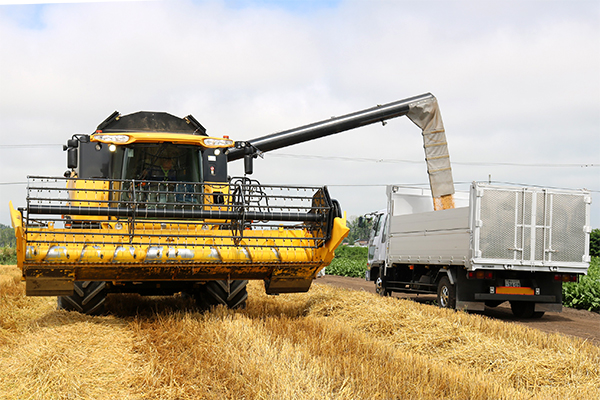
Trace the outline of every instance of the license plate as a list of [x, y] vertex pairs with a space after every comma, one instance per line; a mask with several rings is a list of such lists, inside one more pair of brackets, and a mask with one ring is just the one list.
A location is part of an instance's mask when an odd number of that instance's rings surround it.
[[505, 286], [508, 287], [521, 287], [520, 282], [520, 280], [516, 279], [506, 279], [505, 282]]

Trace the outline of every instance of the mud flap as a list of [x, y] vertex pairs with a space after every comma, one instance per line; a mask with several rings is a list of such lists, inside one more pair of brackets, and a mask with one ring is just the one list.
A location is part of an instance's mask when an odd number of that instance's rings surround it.
[[454, 284], [456, 288], [456, 309], [464, 311], [484, 311], [485, 305], [483, 301], [475, 301], [473, 294], [481, 289], [477, 286], [480, 282], [472, 280], [468, 280], [466, 274], [466, 270], [462, 268], [454, 268], [448, 271], [448, 276], [454, 280]]

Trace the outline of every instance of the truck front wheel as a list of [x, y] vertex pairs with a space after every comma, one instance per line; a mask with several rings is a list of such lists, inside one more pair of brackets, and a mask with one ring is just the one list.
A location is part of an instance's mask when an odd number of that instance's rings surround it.
[[391, 291], [387, 289], [386, 283], [384, 279], [384, 267], [380, 267], [378, 276], [375, 282], [375, 286], [376, 292], [377, 293], [382, 296], [389, 296], [391, 295]]
[[68, 311], [75, 311], [89, 315], [101, 315], [104, 313], [107, 291], [106, 282], [83, 281], [85, 282], [74, 282], [74, 294], [70, 296], [59, 296], [57, 300], [58, 309], [62, 309]]
[[437, 295], [437, 300], [439, 307], [446, 308], [455, 309], [456, 301], [456, 292], [455, 286], [451, 284], [447, 276], [443, 276], [440, 280], [438, 284]]

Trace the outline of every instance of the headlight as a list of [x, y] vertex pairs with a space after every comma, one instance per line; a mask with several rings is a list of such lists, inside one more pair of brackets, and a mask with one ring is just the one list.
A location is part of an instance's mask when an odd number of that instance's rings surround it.
[[203, 144], [207, 147], [232, 147], [234, 143], [232, 140], [228, 139], [207, 138], [202, 140]]
[[127, 135], [105, 135], [107, 134], [97, 135], [97, 134], [93, 136], [93, 138], [98, 141], [110, 143], [125, 143], [129, 141], [130, 137]]

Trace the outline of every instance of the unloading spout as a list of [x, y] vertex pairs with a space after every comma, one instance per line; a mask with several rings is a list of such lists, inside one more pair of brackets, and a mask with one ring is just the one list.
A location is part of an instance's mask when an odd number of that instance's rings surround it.
[[245, 142], [245, 147], [229, 149], [228, 161], [233, 161], [249, 155], [249, 146], [256, 152], [265, 152], [308, 141], [394, 118], [406, 115], [418, 126], [422, 129], [426, 161], [430, 184], [434, 199], [434, 206], [436, 210], [441, 209], [454, 208], [453, 196], [454, 192], [454, 187], [447, 144], [441, 115], [436, 98], [430, 92], [421, 95], [378, 106], [322, 121], [256, 138]]

